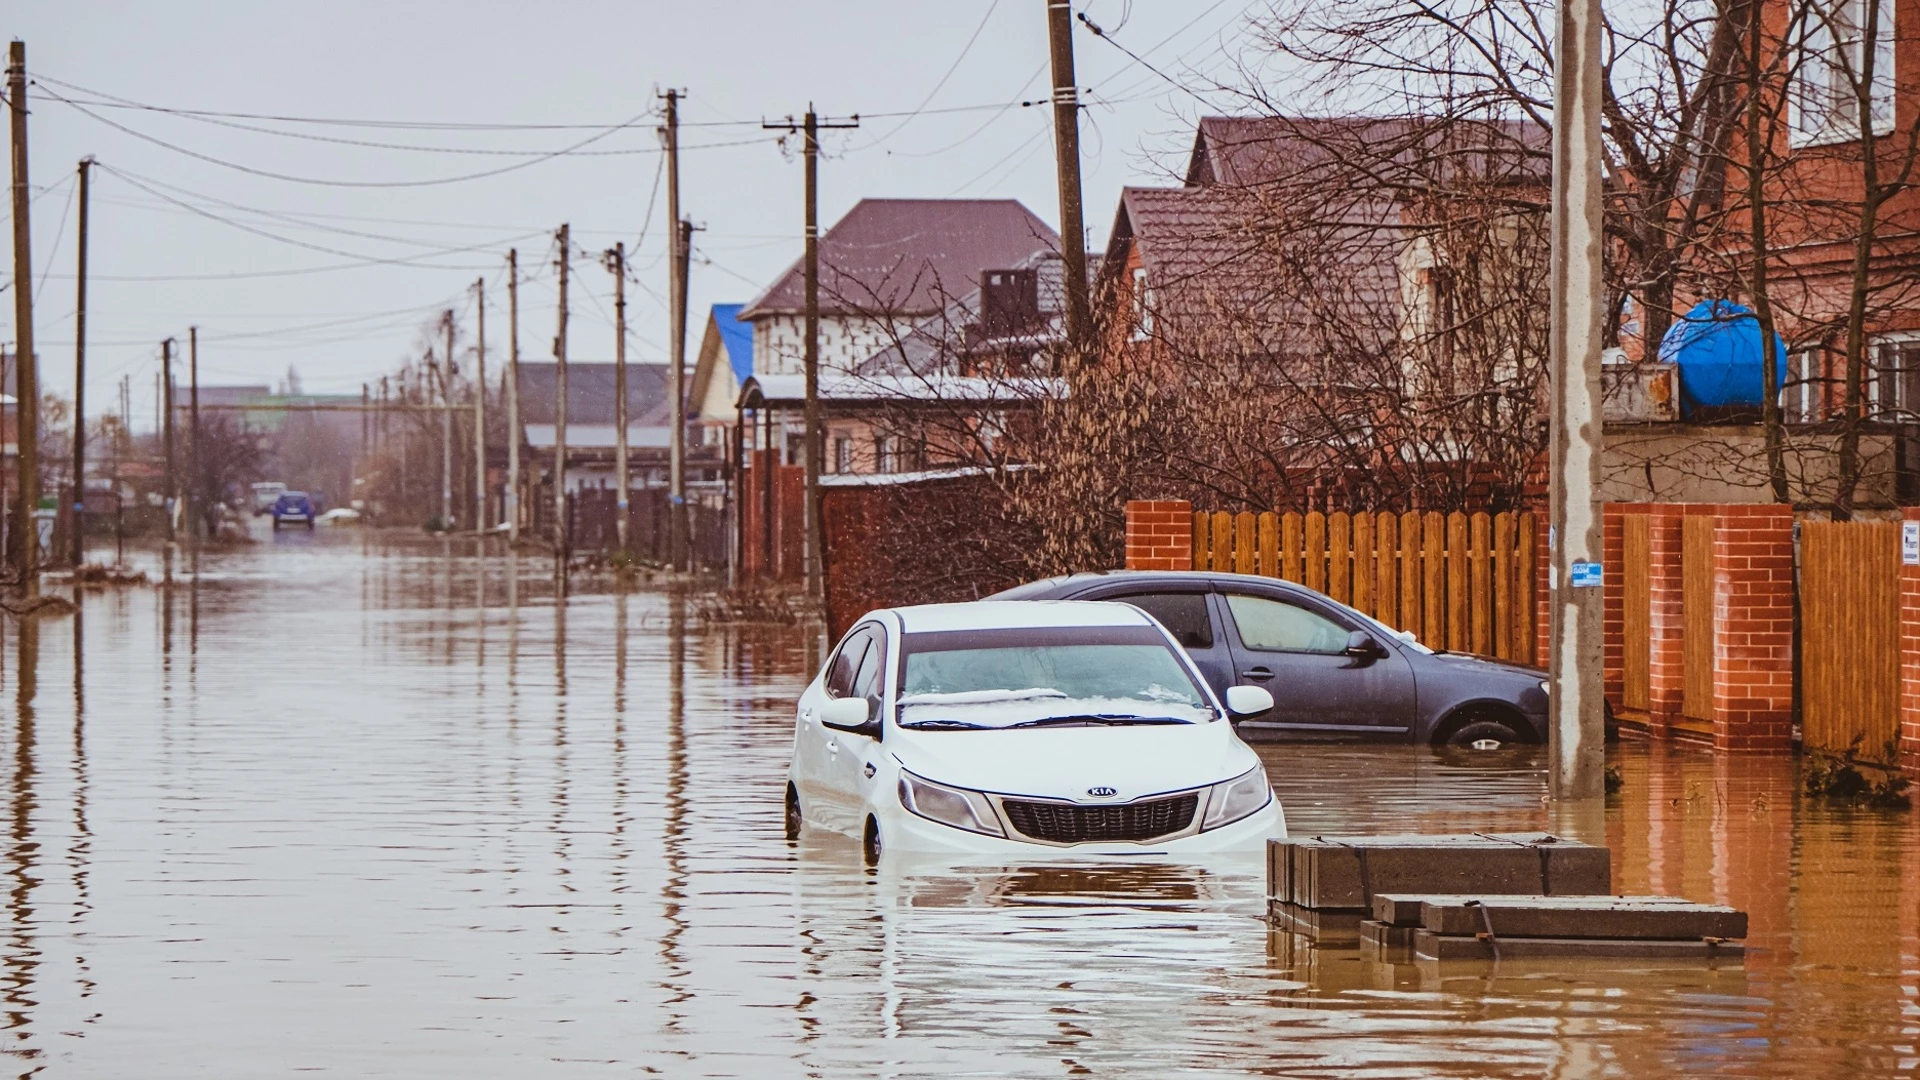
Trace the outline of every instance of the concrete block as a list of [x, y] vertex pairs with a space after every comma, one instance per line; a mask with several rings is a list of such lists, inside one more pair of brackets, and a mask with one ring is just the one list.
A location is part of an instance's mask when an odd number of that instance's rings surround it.
[[[1420, 926], [1439, 935], [1471, 936], [1490, 931], [1499, 938], [1587, 938], [1660, 940], [1704, 938], [1744, 938], [1747, 932], [1747, 914], [1728, 907], [1700, 904], [1672, 897], [1430, 896], [1419, 898]], [[1409, 898], [1400, 895], [1393, 911], [1402, 914]]]
[[[1308, 908], [1344, 910], [1372, 915], [1372, 898], [1379, 893], [1575, 895], [1601, 895], [1611, 890], [1610, 863], [1607, 849], [1537, 834], [1469, 834], [1356, 837], [1303, 837], [1269, 842], [1269, 897]], [[1274, 846], [1286, 848], [1284, 859], [1276, 855]]]
[[[1703, 961], [1744, 958], [1744, 947], [1738, 943], [1698, 940], [1637, 940], [1578, 938], [1498, 938], [1499, 959], [1552, 958], [1604, 959], [1695, 959]], [[1493, 960], [1495, 956], [1493, 944], [1479, 937], [1445, 936], [1422, 929], [1414, 932], [1413, 952], [1419, 958], [1442, 960]]]

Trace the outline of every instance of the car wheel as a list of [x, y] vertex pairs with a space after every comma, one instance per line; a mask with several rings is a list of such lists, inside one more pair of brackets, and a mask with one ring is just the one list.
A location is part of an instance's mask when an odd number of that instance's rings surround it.
[[870, 815], [867, 819], [863, 836], [863, 853], [867, 866], [877, 865], [882, 851], [882, 841], [879, 827], [876, 819]]
[[1449, 733], [1443, 741], [1445, 745], [1478, 749], [1499, 749], [1516, 744], [1521, 741], [1511, 727], [1497, 720], [1482, 718], [1471, 718]]
[[796, 789], [790, 782], [786, 789], [784, 818], [785, 836], [788, 841], [794, 841], [798, 839], [803, 823], [803, 817]]

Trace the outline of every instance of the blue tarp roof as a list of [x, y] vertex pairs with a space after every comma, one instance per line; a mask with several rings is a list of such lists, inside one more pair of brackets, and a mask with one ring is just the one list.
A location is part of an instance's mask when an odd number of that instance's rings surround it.
[[740, 320], [738, 316], [744, 304], [712, 304], [711, 313], [727, 352], [729, 364], [734, 375], [736, 385], [740, 385], [753, 375], [753, 340], [751, 324]]
[[[1701, 301], [1668, 329], [1659, 346], [1659, 359], [1679, 366], [1682, 411], [1687, 414], [1700, 407], [1759, 406], [1763, 398], [1763, 381], [1761, 333], [1757, 317], [1746, 307], [1728, 300]], [[1775, 361], [1784, 381], [1786, 358], [1783, 345], [1775, 338]]]

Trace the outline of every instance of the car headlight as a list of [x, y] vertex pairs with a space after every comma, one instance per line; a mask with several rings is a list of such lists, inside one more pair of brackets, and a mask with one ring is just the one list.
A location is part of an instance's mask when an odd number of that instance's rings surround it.
[[1235, 778], [1213, 785], [1209, 790], [1206, 813], [1201, 827], [1205, 831], [1227, 825], [1242, 819], [1265, 807], [1273, 797], [1271, 785], [1262, 767], [1258, 765]]
[[899, 780], [898, 791], [902, 807], [917, 815], [956, 828], [994, 836], [1005, 835], [991, 806], [983, 794], [938, 784], [903, 771]]

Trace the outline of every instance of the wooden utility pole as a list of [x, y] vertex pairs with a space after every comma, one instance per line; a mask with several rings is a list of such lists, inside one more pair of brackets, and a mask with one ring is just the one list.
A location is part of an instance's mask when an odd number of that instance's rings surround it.
[[554, 494], [553, 540], [556, 560], [556, 588], [562, 596], [566, 590], [569, 529], [565, 475], [567, 452], [568, 385], [567, 372], [568, 283], [571, 251], [569, 225], [563, 224], [558, 231], [558, 283], [557, 332], [554, 342], [555, 366], [555, 444], [553, 470]]
[[473, 379], [474, 395], [474, 451], [475, 455], [474, 492], [474, 530], [483, 536], [487, 529], [485, 391], [486, 377], [485, 301], [484, 277], [475, 281], [477, 320], [476, 366]]
[[1602, 519], [1597, 501], [1602, 433], [1600, 377], [1605, 312], [1602, 270], [1602, 38], [1599, 0], [1557, 0], [1555, 45], [1550, 305], [1551, 465], [1549, 709], [1550, 792], [1557, 801], [1596, 800], [1604, 794]]
[[27, 121], [26, 61], [24, 41], [11, 41], [7, 74], [11, 128], [11, 153], [13, 250], [13, 290], [15, 303], [16, 407], [19, 481], [15, 514], [16, 562], [23, 588], [29, 596], [38, 594], [38, 529], [34, 514], [39, 505], [37, 357], [34, 336]]
[[684, 343], [687, 299], [682, 264], [683, 260], [677, 141], [679, 91], [670, 90], [665, 93], [666, 110], [663, 134], [666, 157], [668, 241], [670, 339], [669, 360], [670, 431], [669, 436], [669, 563], [676, 571], [685, 568], [686, 518], [684, 479], [685, 440], [684, 389]]
[[1069, 0], [1046, 0], [1050, 49], [1058, 194], [1061, 214], [1061, 242], [1065, 283], [1067, 336], [1070, 350], [1077, 359], [1088, 345], [1091, 321], [1088, 294], [1078, 136], [1079, 105], [1075, 80]]
[[443, 315], [445, 334], [445, 362], [440, 374], [442, 475], [440, 523], [443, 531], [450, 532], [454, 529], [452, 501], [452, 457], [453, 451], [451, 381], [454, 369], [454, 312], [449, 308]]
[[94, 160], [89, 156], [78, 162], [78, 214], [76, 266], [75, 413], [72, 438], [73, 480], [73, 523], [71, 543], [71, 561], [76, 569], [84, 564], [85, 496], [87, 436], [85, 345], [86, 341], [90, 168]]
[[200, 430], [197, 373], [197, 326], [190, 326], [190, 345], [189, 354], [190, 376], [188, 470], [186, 511], [189, 539], [197, 543], [199, 532], [198, 515], [196, 505], [199, 493], [200, 467]]
[[857, 114], [844, 121], [821, 121], [810, 104], [802, 123], [797, 128], [790, 118], [783, 124], [766, 124], [762, 127], [803, 132], [803, 158], [805, 322], [804, 359], [805, 381], [805, 559], [806, 590], [810, 599], [817, 603], [824, 603], [824, 532], [821, 519], [820, 484], [823, 445], [818, 394], [819, 364], [818, 228], [817, 185], [818, 133], [821, 129], [855, 128], [860, 125]]
[[[614, 382], [615, 478], [616, 484], [615, 518], [617, 549], [623, 553], [629, 552], [629, 504], [630, 500], [628, 428], [629, 424], [626, 351], [626, 304], [624, 287], [626, 272], [623, 242], [619, 242], [608, 254], [608, 266], [615, 278], [615, 328], [616, 332]], [[672, 117], [670, 96], [669, 116]]]
[[508, 459], [505, 499], [505, 510], [510, 545], [518, 542], [520, 526], [519, 508], [521, 435], [518, 390], [519, 360], [517, 283], [517, 249], [510, 249], [508, 258], [509, 330], [509, 359], [504, 388], [508, 413], [507, 435]]
[[162, 342], [161, 398], [162, 430], [165, 458], [167, 537], [169, 545], [176, 542], [176, 509], [178, 498], [178, 488], [175, 455], [173, 381], [171, 370], [173, 339], [169, 338]]

